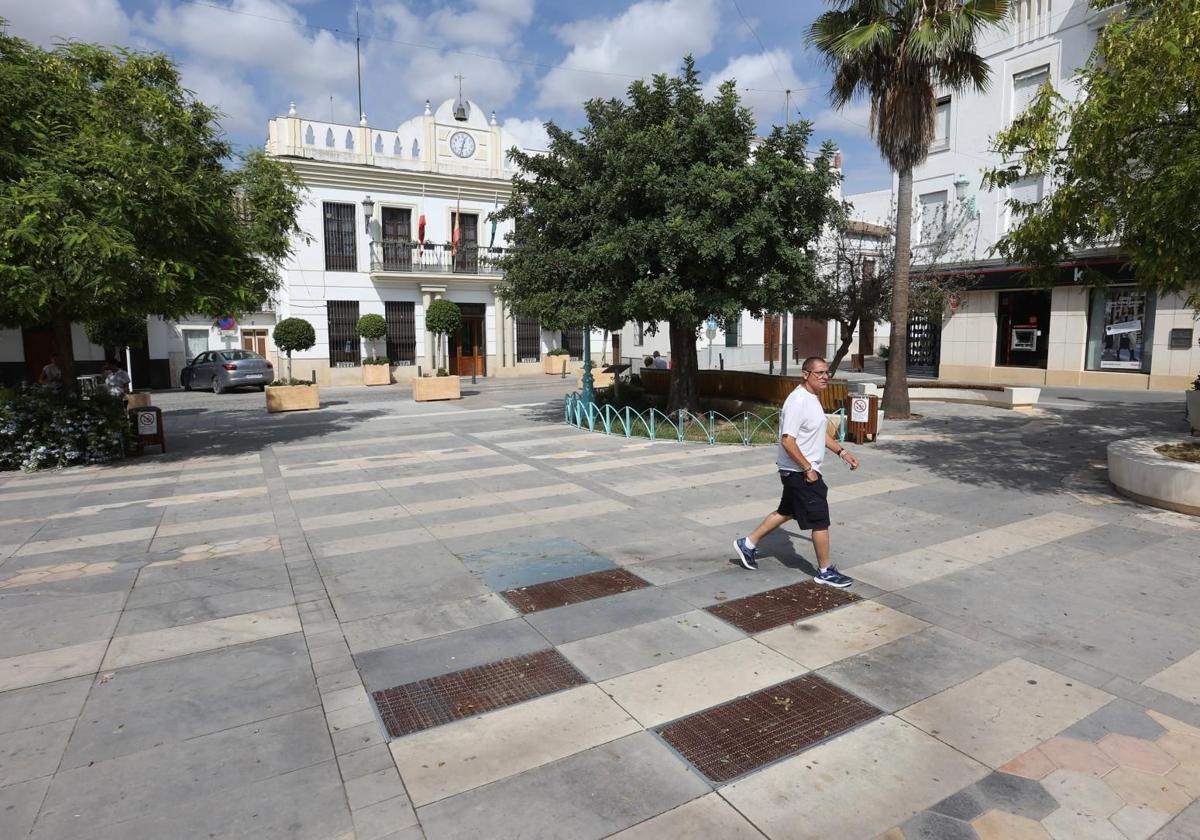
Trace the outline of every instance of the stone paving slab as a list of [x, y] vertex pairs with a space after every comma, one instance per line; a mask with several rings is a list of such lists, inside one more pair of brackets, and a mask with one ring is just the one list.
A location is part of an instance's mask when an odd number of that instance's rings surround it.
[[[734, 566], [731, 541], [773, 507], [778, 488], [770, 449], [649, 443], [564, 428], [556, 409], [504, 406], [559, 395], [560, 382], [486, 383], [459, 405], [415, 406], [384, 391], [349, 390], [323, 411], [279, 418], [234, 396], [225, 408], [169, 416], [173, 451], [127, 464], [0, 478], [0, 837], [299, 837], [327, 840], [436, 837], [795, 836], [853, 838], [974, 837], [1189, 836], [1200, 788], [1200, 612], [1200, 525], [1192, 518], [1142, 508], [1115, 497], [1090, 465], [1114, 436], [1109, 404], [1050, 400], [1035, 418], [983, 407], [931, 404], [922, 421], [886, 424], [880, 442], [857, 448], [864, 469], [830, 474], [835, 560], [855, 577], [860, 602], [750, 637], [701, 609], [807, 580], [813, 560], [810, 538], [790, 525], [763, 541], [759, 573]], [[644, 731], [809, 671], [890, 714], [715, 790], [654, 733]], [[389, 741], [367, 693], [541, 650], [561, 653], [587, 680], [577, 687]], [[647, 588], [521, 617], [498, 592], [620, 566], [648, 583]], [[1141, 427], [1171, 429], [1178, 406], [1147, 402], [1133, 410]], [[162, 395], [168, 406], [208, 403], [211, 394]], [[1030, 465], [1018, 482], [1009, 467], [1015, 456]], [[239, 435], [213, 437], [236, 422]]]

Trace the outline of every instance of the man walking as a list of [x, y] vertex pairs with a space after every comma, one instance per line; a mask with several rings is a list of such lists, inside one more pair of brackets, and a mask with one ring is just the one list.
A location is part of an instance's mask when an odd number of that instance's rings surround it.
[[787, 398], [781, 410], [777, 465], [783, 486], [782, 497], [777, 511], [768, 515], [752, 533], [735, 541], [737, 556], [745, 569], [756, 570], [758, 566], [755, 558], [758, 542], [793, 517], [802, 530], [812, 530], [812, 540], [817, 558], [818, 572], [813, 578], [817, 583], [839, 588], [849, 587], [854, 581], [841, 573], [830, 563], [829, 514], [826, 485], [820, 472], [826, 448], [854, 470], [859, 466], [855, 457], [839, 444], [830, 432], [826, 416], [818, 395], [827, 388], [830, 372], [826, 360], [820, 357], [809, 357], [803, 363], [801, 384]]

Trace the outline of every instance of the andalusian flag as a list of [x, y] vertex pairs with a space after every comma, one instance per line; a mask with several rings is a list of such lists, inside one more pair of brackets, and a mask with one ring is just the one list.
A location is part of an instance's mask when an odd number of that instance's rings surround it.
[[425, 240], [426, 222], [426, 217], [424, 211], [424, 204], [425, 190], [422, 186], [422, 193], [418, 226], [419, 252], [423, 253], [423, 249]]
[[460, 231], [461, 213], [461, 198], [459, 198], [455, 215], [452, 237], [452, 256], [457, 254], [460, 241], [461, 229]]

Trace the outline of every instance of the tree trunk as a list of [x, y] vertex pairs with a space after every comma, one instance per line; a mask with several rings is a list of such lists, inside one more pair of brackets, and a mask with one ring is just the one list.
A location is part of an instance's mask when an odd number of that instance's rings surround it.
[[72, 332], [70, 318], [64, 317], [56, 317], [52, 322], [56, 349], [60, 356], [60, 367], [62, 374], [62, 388], [64, 393], [76, 394], [78, 384], [74, 357]]
[[699, 411], [698, 392], [698, 367], [696, 345], [696, 323], [672, 318], [669, 323], [672, 368], [670, 372], [667, 413], [682, 409], [695, 412]]
[[910, 415], [910, 405], [907, 381], [907, 327], [909, 303], [909, 282], [911, 263], [912, 205], [912, 170], [908, 168], [899, 173], [897, 202], [894, 283], [891, 310], [890, 336], [883, 407], [886, 419], [907, 419]]
[[848, 352], [853, 336], [854, 330], [857, 324], [854, 319], [849, 322], [839, 322], [840, 328], [840, 344], [833, 358], [829, 363], [830, 374], [831, 378], [835, 375], [840, 364]]

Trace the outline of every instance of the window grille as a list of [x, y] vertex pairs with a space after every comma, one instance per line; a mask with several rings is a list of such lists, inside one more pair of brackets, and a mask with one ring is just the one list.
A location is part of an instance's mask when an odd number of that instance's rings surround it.
[[353, 204], [324, 202], [325, 270], [330, 271], [357, 271], [357, 253], [355, 219], [355, 208]]
[[584, 330], [581, 328], [573, 328], [575, 329], [564, 330], [561, 335], [561, 347], [567, 350], [571, 360], [582, 360], [584, 349]]
[[360, 341], [356, 333], [356, 327], [359, 316], [359, 301], [327, 301], [329, 358], [331, 367], [349, 367], [358, 366], [361, 360]]
[[541, 358], [541, 345], [540, 326], [535, 318], [516, 317], [515, 321], [517, 362], [538, 362]]
[[737, 347], [739, 339], [739, 322], [736, 320], [731, 320], [725, 327], [725, 347]]
[[382, 233], [383, 269], [390, 271], [412, 271], [413, 251], [411, 224], [412, 209], [404, 208], [383, 207], [382, 212]]
[[387, 352], [390, 363], [394, 365], [415, 365], [416, 357], [415, 306], [413, 302], [386, 301], [385, 306], [385, 316], [387, 324]]

